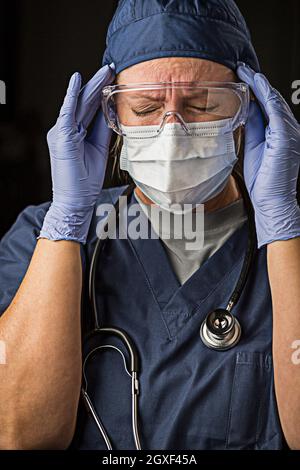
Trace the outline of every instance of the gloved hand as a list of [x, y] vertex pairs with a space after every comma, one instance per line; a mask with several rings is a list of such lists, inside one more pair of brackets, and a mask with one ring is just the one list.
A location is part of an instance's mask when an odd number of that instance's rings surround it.
[[245, 144], [244, 173], [245, 183], [254, 208], [258, 244], [258, 248], [276, 240], [285, 240], [300, 236], [300, 211], [296, 198], [296, 190], [300, 159], [300, 126], [280, 93], [272, 87], [264, 75], [255, 72], [249, 67], [244, 64], [238, 66], [237, 73], [239, 78], [250, 86], [256, 97], [268, 121], [267, 127], [265, 127], [261, 110], [255, 102], [251, 102], [249, 115], [245, 130]]
[[95, 115], [101, 101], [101, 89], [114, 80], [114, 64], [101, 68], [81, 91], [81, 76], [78, 72], [72, 75], [65, 98], [55, 125], [47, 134], [47, 140], [50, 154], [51, 170], [53, 190], [53, 201], [45, 217], [39, 238], [47, 238], [51, 240], [70, 240], [85, 243], [91, 220], [94, 206], [100, 191], [102, 189], [108, 155], [111, 132], [105, 122], [102, 110], [99, 110], [91, 134], [86, 139], [87, 129]]

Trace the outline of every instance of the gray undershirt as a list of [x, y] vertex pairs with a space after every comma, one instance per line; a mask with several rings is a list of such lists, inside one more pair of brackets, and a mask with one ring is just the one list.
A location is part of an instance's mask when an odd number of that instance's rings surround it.
[[[135, 197], [138, 202], [151, 223], [152, 228], [162, 241], [172, 267], [181, 285], [187, 281], [192, 274], [211, 256], [225, 243], [236, 230], [242, 226], [247, 219], [247, 215], [244, 204], [243, 199], [239, 199], [224, 207], [211, 212], [205, 212], [204, 215], [194, 212], [192, 218], [192, 229], [195, 229], [196, 218], [201, 216], [201, 221], [204, 222], [204, 236], [200, 248], [194, 249], [187, 249], [187, 242], [190, 242], [191, 233], [185, 232], [181, 232], [180, 239], [174, 237], [174, 228], [171, 223], [170, 227], [164, 227], [164, 218], [160, 219], [160, 224], [155, 216], [151, 212], [151, 205], [143, 203], [136, 193], [134, 192]], [[165, 233], [169, 233], [169, 239], [166, 238]], [[174, 216], [170, 214], [172, 219]], [[163, 212], [163, 209], [158, 209]]]

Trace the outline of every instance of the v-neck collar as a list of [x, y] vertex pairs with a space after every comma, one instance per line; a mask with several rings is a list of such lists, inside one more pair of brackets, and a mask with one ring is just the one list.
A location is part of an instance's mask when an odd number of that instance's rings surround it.
[[[161, 240], [157, 238], [142, 239], [142, 238], [133, 239], [129, 237], [128, 239], [144, 271], [148, 284], [166, 322], [171, 336], [175, 336], [178, 331], [201, 306], [205, 311], [205, 306], [210, 304], [209, 300], [214, 293], [215, 308], [226, 307], [230, 295], [238, 278], [246, 249], [248, 232], [248, 225], [246, 221], [222, 246], [197, 269], [185, 283], [181, 285], [174, 272]], [[151, 223], [142, 209], [139, 217], [143, 217], [151, 231]], [[132, 194], [129, 205], [137, 202]], [[222, 290], [222, 300], [218, 294]], [[229, 277], [230, 282], [225, 283]], [[218, 304], [221, 300], [223, 305]]]

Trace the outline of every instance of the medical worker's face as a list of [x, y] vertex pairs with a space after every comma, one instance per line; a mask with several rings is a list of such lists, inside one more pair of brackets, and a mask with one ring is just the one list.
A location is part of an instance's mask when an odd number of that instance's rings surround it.
[[[161, 58], [143, 62], [130, 67], [119, 73], [116, 79], [116, 84], [121, 85], [140, 83], [179, 82], [193, 82], [206, 81], [229, 82], [237, 82], [238, 80], [236, 76], [232, 70], [221, 64], [215, 62], [197, 58], [175, 58]], [[231, 175], [228, 184], [220, 194], [205, 203], [205, 211], [211, 211], [223, 206], [240, 197], [239, 189]], [[122, 118], [127, 125], [136, 125], [135, 121], [131, 123], [132, 115], [131, 109], [125, 107], [121, 110], [118, 110]], [[164, 108], [166, 112], [170, 110], [174, 111], [174, 103], [171, 99], [170, 102], [166, 102]], [[139, 195], [145, 203], [151, 204], [152, 202], [138, 189]], [[240, 139], [240, 128], [235, 131], [235, 138], [237, 147]], [[176, 121], [176, 117], [170, 115], [168, 122]]]
[[[203, 81], [232, 82], [238, 81], [233, 71], [225, 66], [212, 61], [196, 58], [175, 58], [164, 58], [156, 59], [140, 63], [126, 69], [119, 73], [117, 77], [116, 83], [120, 85], [140, 83], [177, 82], [199, 82]], [[130, 106], [122, 105], [122, 109], [117, 109], [122, 122], [124, 122], [128, 125], [136, 125], [136, 122], [133, 122], [133, 114]], [[180, 112], [180, 102], [176, 101], [170, 96], [165, 105], [165, 112], [171, 110]], [[173, 117], [168, 118], [168, 122], [173, 122], [171, 121], [177, 118]]]

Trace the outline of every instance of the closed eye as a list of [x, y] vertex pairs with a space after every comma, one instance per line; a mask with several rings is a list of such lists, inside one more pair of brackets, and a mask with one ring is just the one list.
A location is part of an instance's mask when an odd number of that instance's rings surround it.
[[218, 107], [219, 106], [204, 107], [200, 107], [192, 106], [191, 109], [196, 111], [198, 112], [207, 113], [211, 113], [215, 111]]
[[148, 115], [157, 111], [159, 108], [152, 108], [143, 110], [140, 111], [132, 109], [133, 113], [137, 116], [143, 116]]

